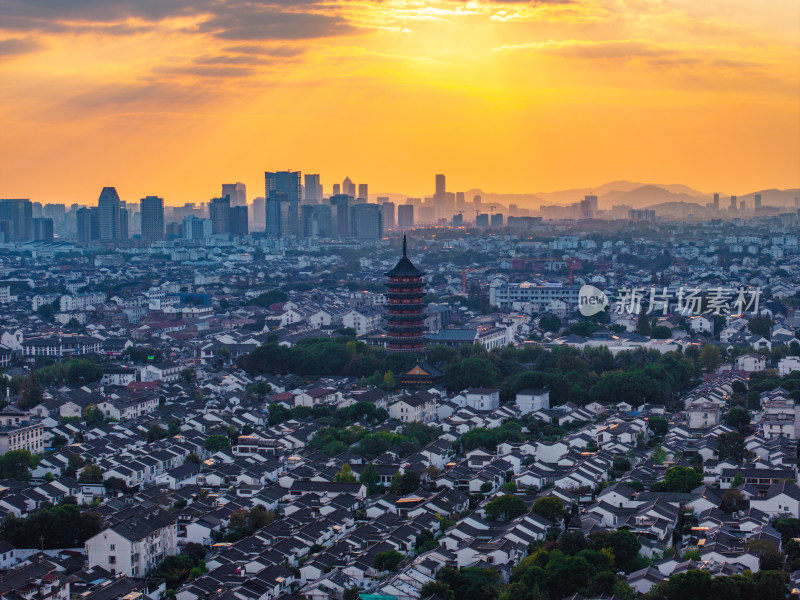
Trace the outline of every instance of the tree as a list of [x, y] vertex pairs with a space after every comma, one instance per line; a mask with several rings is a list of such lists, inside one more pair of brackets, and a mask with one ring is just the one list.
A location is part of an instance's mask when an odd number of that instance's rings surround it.
[[70, 361], [67, 371], [67, 381], [71, 384], [76, 386], [101, 380], [103, 376], [103, 370], [101, 366], [89, 360], [84, 359]]
[[567, 512], [564, 507], [562, 499], [552, 496], [547, 496], [538, 499], [533, 503], [532, 512], [550, 521], [556, 525], [560, 524], [563, 519], [567, 517]]
[[421, 481], [420, 474], [412, 470], [409, 470], [402, 474], [400, 472], [396, 473], [392, 480], [391, 487], [392, 493], [396, 495], [406, 495], [414, 492], [419, 488]]
[[6, 453], [0, 457], [0, 479], [10, 478], [20, 481], [29, 481], [31, 477], [30, 470], [38, 465], [40, 458], [26, 450], [13, 450]]
[[559, 331], [562, 325], [561, 319], [557, 316], [552, 314], [546, 314], [541, 316], [539, 320], [539, 327], [545, 331], [552, 332], [554, 333]]
[[659, 437], [663, 437], [667, 433], [669, 425], [668, 421], [664, 418], [659, 416], [650, 417], [648, 422], [649, 428], [655, 435]]
[[651, 491], [663, 491], [681, 493], [687, 493], [700, 486], [703, 480], [702, 474], [690, 467], [675, 466], [667, 469], [663, 481], [657, 482], [651, 486]]
[[702, 349], [699, 360], [701, 367], [710, 373], [716, 371], [722, 363], [722, 360], [719, 348], [711, 344], [705, 344]]
[[373, 560], [373, 566], [378, 572], [389, 571], [393, 572], [397, 570], [403, 559], [403, 555], [395, 550], [390, 550], [377, 553]]
[[360, 589], [356, 586], [352, 586], [354, 587], [344, 588], [342, 600], [360, 600]]
[[760, 569], [767, 571], [772, 570], [778, 570], [782, 569], [784, 561], [784, 556], [775, 543], [769, 540], [763, 539], [761, 540], [750, 540], [745, 542], [745, 548], [759, 557], [759, 563]]
[[730, 432], [717, 435], [717, 449], [720, 460], [729, 459], [738, 462], [743, 462], [746, 452], [745, 441], [742, 435], [738, 432]]
[[341, 468], [339, 472], [334, 476], [334, 482], [340, 482], [351, 483], [356, 482], [356, 478], [353, 473], [352, 469], [348, 463], [344, 463]]
[[152, 424], [148, 430], [147, 437], [148, 444], [165, 438], [168, 436], [167, 431], [161, 426], [158, 424]]
[[726, 424], [740, 431], [749, 433], [751, 420], [750, 412], [744, 407], [735, 406], [725, 413], [723, 419]]
[[102, 483], [103, 479], [103, 469], [98, 465], [91, 464], [84, 466], [81, 472], [78, 481], [82, 483]]
[[196, 370], [192, 368], [186, 368], [181, 371], [181, 377], [184, 382], [190, 384], [195, 382], [197, 378]]
[[375, 466], [370, 462], [364, 469], [361, 474], [359, 481], [367, 487], [368, 495], [371, 495], [381, 490], [380, 477]]
[[748, 503], [741, 491], [734, 488], [723, 491], [721, 498], [720, 509], [730, 514], [740, 510], [743, 510], [747, 508]]
[[651, 336], [651, 326], [648, 317], [647, 312], [647, 308], [643, 302], [638, 318], [636, 326], [635, 331], [640, 335], [647, 337]]
[[732, 480], [731, 484], [733, 488], [737, 488], [746, 483], [746, 479], [743, 477], [741, 473], [737, 472], [734, 476], [733, 480]]
[[84, 412], [84, 419], [86, 423], [87, 427], [92, 428], [102, 425], [105, 421], [105, 417], [100, 409], [93, 405], [88, 405]]
[[748, 327], [754, 335], [760, 335], [768, 339], [771, 339], [771, 333], [774, 322], [769, 316], [756, 316], [751, 319], [748, 324]]
[[46, 503], [23, 519], [8, 515], [0, 525], [0, 538], [19, 548], [39, 548], [42, 544], [45, 549], [60, 548], [71, 548], [83, 545], [86, 540], [100, 532], [104, 527], [103, 519], [94, 511], [81, 512], [73, 497], [69, 498], [60, 504], [55, 506]]
[[607, 549], [613, 553], [614, 561], [616, 567], [628, 572], [641, 568], [639, 557], [639, 552], [641, 544], [635, 535], [626, 529], [622, 529], [612, 532], [604, 532], [591, 535], [592, 546], [599, 550]]
[[210, 435], [206, 440], [204, 444], [204, 449], [212, 453], [215, 453], [221, 450], [230, 446], [230, 438], [225, 435]]
[[420, 599], [425, 599], [435, 595], [443, 600], [455, 600], [455, 595], [448, 585], [439, 581], [432, 581], [424, 584], [420, 589]]
[[521, 515], [525, 514], [526, 508], [524, 501], [519, 497], [512, 495], [503, 495], [492, 499], [485, 507], [485, 512], [487, 520], [494, 521], [510, 521]]

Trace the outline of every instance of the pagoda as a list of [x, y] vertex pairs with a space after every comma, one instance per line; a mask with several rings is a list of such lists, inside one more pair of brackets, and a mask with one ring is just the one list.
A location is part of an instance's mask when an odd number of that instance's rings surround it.
[[425, 346], [424, 305], [423, 300], [424, 294], [422, 277], [424, 273], [417, 269], [407, 257], [407, 247], [405, 234], [403, 240], [403, 256], [392, 270], [385, 274], [388, 278], [387, 307], [387, 316], [388, 350], [398, 352], [419, 352], [424, 350]]

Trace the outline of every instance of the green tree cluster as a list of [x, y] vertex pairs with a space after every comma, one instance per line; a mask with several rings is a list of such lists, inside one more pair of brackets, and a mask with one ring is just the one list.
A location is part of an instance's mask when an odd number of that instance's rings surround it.
[[91, 511], [81, 511], [73, 498], [69, 498], [56, 506], [46, 504], [31, 513], [25, 518], [19, 518], [12, 515], [6, 517], [0, 524], [0, 538], [18, 548], [40, 548], [42, 544], [45, 549], [82, 547], [85, 541], [104, 529], [105, 523], [98, 513]]

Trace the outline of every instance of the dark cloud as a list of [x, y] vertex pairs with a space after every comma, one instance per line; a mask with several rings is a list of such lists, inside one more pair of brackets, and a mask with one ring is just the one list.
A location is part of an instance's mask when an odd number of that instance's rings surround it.
[[0, 57], [19, 55], [26, 54], [38, 51], [44, 48], [42, 44], [34, 40], [19, 38], [11, 38], [7, 39], [0, 39]]
[[222, 11], [201, 24], [197, 29], [211, 34], [220, 39], [231, 40], [268, 40], [273, 39], [288, 40], [307, 39], [350, 34], [358, 30], [340, 17], [306, 12], [287, 12], [278, 8], [249, 5], [232, 10]]
[[127, 19], [136, 19], [151, 25], [172, 17], [194, 17], [205, 20], [201, 25], [189, 31], [209, 33], [220, 39], [239, 40], [288, 39], [307, 39], [352, 33], [357, 30], [340, 17], [307, 11], [320, 8], [315, 0], [53, 0], [0, 0], [0, 28], [9, 31], [28, 31], [84, 33], [90, 31], [121, 35], [147, 30], [147, 27], [128, 25]]
[[198, 77], [213, 78], [237, 78], [248, 77], [252, 75], [257, 71], [254, 68], [225, 65], [209, 66], [199, 65], [185, 65], [187, 66], [164, 67], [155, 67], [152, 73], [172, 75], [189, 75]]
[[252, 44], [250, 45], [243, 45], [231, 46], [223, 48], [224, 51], [232, 53], [262, 55], [274, 57], [294, 57], [305, 53], [308, 48], [296, 46], [265, 46]]
[[268, 64], [272, 61], [259, 56], [253, 56], [239, 55], [235, 56], [227, 55], [220, 55], [216, 56], [204, 56], [195, 58], [193, 62], [199, 65], [261, 65]]

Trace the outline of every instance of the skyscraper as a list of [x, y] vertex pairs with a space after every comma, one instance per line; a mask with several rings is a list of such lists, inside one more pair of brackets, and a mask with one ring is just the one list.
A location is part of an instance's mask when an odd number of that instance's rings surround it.
[[396, 208], [394, 203], [387, 200], [382, 202], [380, 202], [381, 199], [379, 197], [379, 204], [381, 205], [383, 213], [383, 225], [385, 230], [393, 230], [395, 227], [395, 216]]
[[762, 195], [760, 194], [756, 194], [754, 198], [754, 210], [757, 211], [761, 208], [762, 204]]
[[237, 206], [247, 206], [246, 195], [246, 187], [244, 183], [239, 182], [232, 184], [222, 184], [222, 190], [221, 197], [230, 196], [230, 202], [232, 207]]
[[446, 179], [444, 174], [435, 174], [435, 195], [444, 194], [446, 191]]
[[95, 207], [90, 208], [86, 207], [76, 210], [76, 219], [77, 237], [79, 242], [87, 243], [97, 239], [99, 235], [99, 221], [98, 216], [99, 210]]
[[368, 184], [358, 184], [358, 193], [357, 198], [362, 199], [366, 202], [368, 202], [369, 198], [368, 188]]
[[280, 237], [282, 230], [282, 223], [281, 204], [286, 203], [286, 195], [279, 192], [273, 192], [272, 196], [266, 199], [265, 204], [265, 231], [268, 236], [273, 237]]
[[342, 194], [352, 196], [350, 197], [356, 198], [356, 187], [355, 183], [351, 181], [349, 177], [346, 177], [342, 184]]
[[333, 184], [333, 188], [332, 193], [333, 197], [341, 194], [341, 185], [337, 183]]
[[53, 221], [51, 218], [43, 217], [33, 218], [33, 237], [34, 241], [53, 241], [54, 237], [54, 230]]
[[112, 242], [123, 238], [123, 228], [121, 210], [122, 210], [121, 203], [118, 193], [114, 187], [104, 187], [102, 190], [98, 200], [98, 212], [99, 240], [105, 242]]
[[737, 208], [737, 196], [731, 196], [730, 199], [730, 209], [728, 209], [732, 212], [736, 212]]
[[262, 231], [265, 227], [265, 218], [266, 214], [265, 197], [255, 197], [249, 208], [249, 229], [252, 231]]
[[319, 204], [322, 199], [322, 187], [320, 183], [320, 174], [306, 174], [304, 177], [304, 200], [306, 204]]
[[0, 232], [2, 232], [5, 242], [26, 242], [33, 240], [33, 223], [32, 204], [29, 199], [6, 199], [0, 201]]
[[[265, 172], [265, 195], [267, 200], [266, 215], [266, 230], [269, 235], [301, 235], [299, 223], [299, 208], [301, 197], [301, 172], [279, 171], [277, 172]], [[270, 200], [278, 201], [278, 206], [270, 205]], [[276, 223], [276, 212], [279, 216]], [[274, 233], [277, 228], [278, 233]]]
[[383, 237], [383, 216], [382, 207], [376, 204], [357, 204], [351, 207], [351, 218], [352, 236], [364, 240], [376, 240]]
[[410, 229], [414, 227], [414, 208], [413, 204], [397, 205], [397, 218], [398, 228], [402, 230]]
[[212, 224], [212, 232], [214, 235], [231, 233], [230, 222], [230, 198], [226, 196], [219, 198], [213, 198], [209, 204], [209, 214]]
[[330, 198], [331, 212], [331, 219], [332, 235], [338, 235], [340, 237], [347, 237], [351, 234], [350, 211], [350, 206], [354, 198], [345, 194], [339, 195], [335, 195]]
[[720, 197], [719, 193], [714, 193], [713, 200], [713, 210], [716, 212], [720, 211], [719, 210], [719, 201]]
[[245, 236], [249, 234], [248, 219], [248, 207], [244, 205], [230, 207], [230, 233], [234, 236]]
[[164, 212], [163, 199], [156, 196], [148, 196], [140, 200], [141, 220], [141, 236], [142, 240], [155, 241], [164, 239]]
[[212, 222], [208, 219], [199, 218], [193, 215], [190, 215], [183, 218], [183, 239], [201, 241], [206, 240], [212, 236]]

